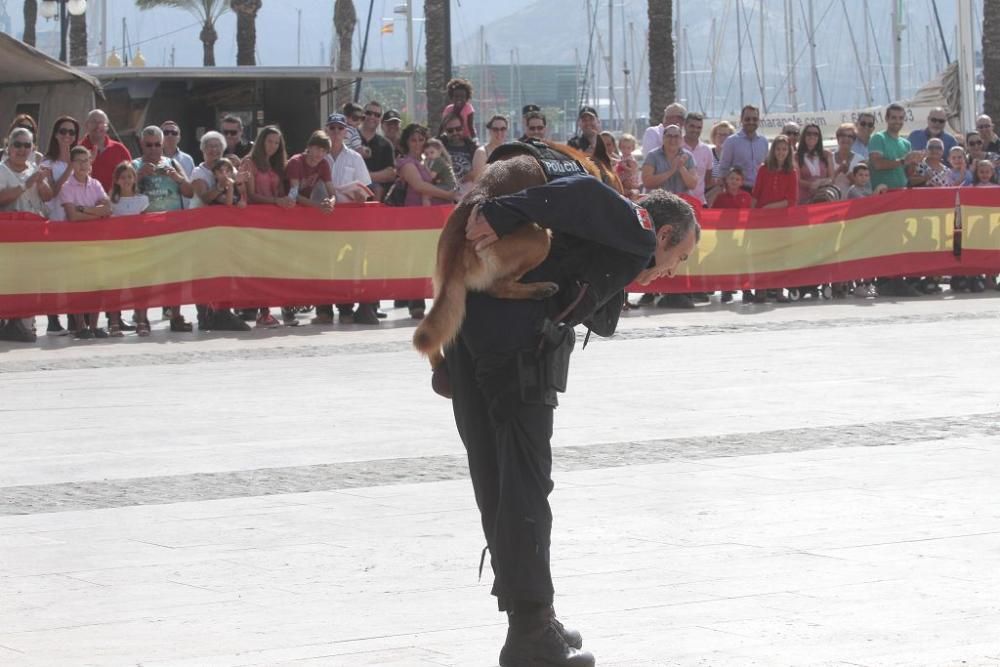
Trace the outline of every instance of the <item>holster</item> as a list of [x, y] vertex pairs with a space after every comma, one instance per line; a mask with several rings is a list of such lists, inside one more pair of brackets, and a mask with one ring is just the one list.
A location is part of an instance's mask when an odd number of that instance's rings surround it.
[[576, 335], [574, 329], [569, 326], [555, 324], [547, 318], [543, 323], [539, 335], [539, 344], [534, 348], [517, 352], [518, 379], [521, 401], [527, 404], [540, 404], [555, 407], [558, 403], [556, 392], [566, 392], [568, 377], [569, 359], [575, 344]]

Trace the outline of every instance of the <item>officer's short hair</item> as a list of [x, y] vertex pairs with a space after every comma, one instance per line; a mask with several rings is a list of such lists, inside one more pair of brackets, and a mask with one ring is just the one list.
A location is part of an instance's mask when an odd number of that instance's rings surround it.
[[670, 225], [673, 230], [668, 242], [668, 247], [676, 246], [694, 229], [696, 243], [700, 238], [700, 228], [695, 217], [694, 211], [690, 204], [673, 194], [663, 190], [657, 189], [648, 194], [638, 205], [647, 210], [657, 231], [665, 225]]
[[546, 117], [544, 114], [539, 111], [535, 111], [528, 113], [525, 117], [525, 126], [529, 122], [534, 119], [538, 119], [542, 120], [543, 124], [547, 126]]

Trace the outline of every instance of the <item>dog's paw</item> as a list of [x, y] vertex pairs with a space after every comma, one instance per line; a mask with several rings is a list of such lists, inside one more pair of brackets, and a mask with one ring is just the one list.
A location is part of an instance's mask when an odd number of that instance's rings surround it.
[[553, 282], [541, 282], [536, 284], [532, 294], [533, 298], [539, 300], [548, 298], [554, 296], [559, 290], [559, 285]]

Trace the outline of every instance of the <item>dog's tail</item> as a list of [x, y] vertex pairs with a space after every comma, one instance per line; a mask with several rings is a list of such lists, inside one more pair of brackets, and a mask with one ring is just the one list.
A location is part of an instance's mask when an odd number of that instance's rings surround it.
[[421, 353], [433, 358], [439, 354], [441, 349], [455, 338], [464, 319], [467, 289], [463, 281], [457, 280], [443, 282], [431, 308], [416, 329], [413, 338], [413, 345]]

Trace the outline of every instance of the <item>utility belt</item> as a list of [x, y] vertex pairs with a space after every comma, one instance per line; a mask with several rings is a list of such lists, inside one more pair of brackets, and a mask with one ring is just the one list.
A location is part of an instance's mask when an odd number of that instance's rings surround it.
[[554, 319], [546, 318], [540, 326], [537, 345], [533, 349], [522, 350], [517, 353], [517, 377], [521, 401], [526, 404], [545, 405], [554, 407], [558, 404], [557, 393], [565, 392], [567, 388], [570, 356], [575, 346], [576, 336], [573, 326], [566, 323], [566, 319], [587, 293], [589, 286], [583, 285], [574, 300], [560, 313]]

